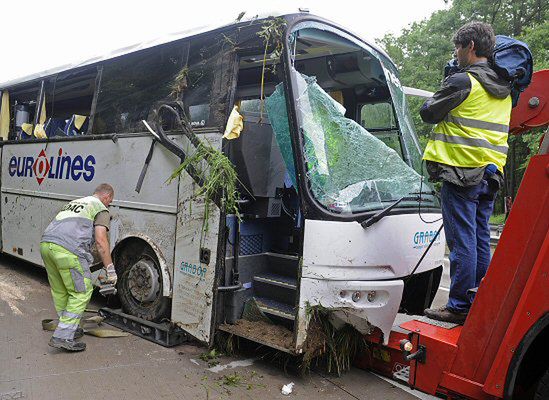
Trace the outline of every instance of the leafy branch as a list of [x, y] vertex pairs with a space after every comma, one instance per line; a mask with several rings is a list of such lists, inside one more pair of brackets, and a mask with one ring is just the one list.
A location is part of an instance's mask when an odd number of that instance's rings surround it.
[[201, 169], [200, 174], [203, 178], [203, 185], [198, 188], [193, 195], [193, 198], [204, 197], [203, 235], [208, 232], [212, 203], [219, 201], [223, 210], [228, 214], [235, 214], [240, 220], [240, 214], [238, 208], [237, 202], [239, 195], [237, 188], [238, 176], [235, 167], [227, 157], [221, 152], [215, 149], [209, 144], [201, 142], [194, 153], [186, 158], [168, 179], [168, 183], [177, 178], [186, 170], [191, 166], [198, 169], [206, 164], [207, 171]]
[[264, 51], [262, 67], [260, 94], [261, 105], [260, 112], [260, 118], [262, 118], [264, 105], [264, 85], [268, 51], [271, 46], [275, 46], [269, 58], [273, 61], [270, 71], [274, 74], [276, 73], [276, 64], [282, 55], [283, 47], [283, 37], [286, 25], [286, 21], [282, 18], [267, 19], [257, 34], [264, 41]]

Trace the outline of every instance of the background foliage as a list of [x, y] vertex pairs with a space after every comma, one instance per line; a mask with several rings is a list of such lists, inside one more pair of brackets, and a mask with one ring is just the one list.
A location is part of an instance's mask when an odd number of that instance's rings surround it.
[[[383, 46], [399, 68], [401, 75], [401, 80], [404, 85], [432, 91], [437, 91], [443, 77], [443, 66], [452, 58], [454, 46], [451, 39], [455, 31], [465, 23], [476, 20], [492, 24], [496, 33], [514, 37], [527, 43], [532, 51], [534, 59], [534, 70], [549, 68], [549, 3], [545, 0], [455, 0], [450, 2], [448, 8], [433, 13], [430, 18], [412, 24], [398, 35], [388, 34], [378, 41]], [[537, 151], [542, 132], [538, 130], [518, 137], [509, 137], [510, 150], [506, 171], [506, 186], [503, 191], [504, 196], [515, 196], [530, 155]], [[421, 143], [425, 145], [432, 126], [423, 123], [418, 114], [423, 100], [419, 98], [410, 98], [410, 107]], [[496, 212], [503, 212], [503, 201], [501, 196], [496, 205]]]

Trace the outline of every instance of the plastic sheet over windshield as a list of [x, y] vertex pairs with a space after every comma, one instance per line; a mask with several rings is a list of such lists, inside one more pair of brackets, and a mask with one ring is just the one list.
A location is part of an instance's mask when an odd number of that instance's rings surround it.
[[397, 153], [353, 120], [345, 117], [345, 109], [324, 91], [316, 82], [315, 78], [296, 73], [296, 106], [304, 139], [304, 156], [307, 168], [307, 175], [313, 195], [324, 207], [339, 213], [354, 213], [383, 208], [390, 203], [420, 190], [420, 175], [411, 167], [403, 161]]

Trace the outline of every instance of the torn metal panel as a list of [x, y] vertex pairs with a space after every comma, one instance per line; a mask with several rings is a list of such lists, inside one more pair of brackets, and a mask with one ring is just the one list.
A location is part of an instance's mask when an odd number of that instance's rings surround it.
[[[408, 276], [435, 234], [427, 229], [417, 214], [404, 215], [389, 216], [367, 229], [363, 229], [358, 222], [347, 222], [306, 220], [303, 250], [303, 260], [299, 303], [300, 307], [297, 323], [297, 347], [302, 346], [306, 338], [308, 319], [306, 308], [316, 304], [337, 311], [336, 317], [353, 325], [360, 331], [366, 331], [369, 325], [379, 327], [387, 336], [392, 325], [402, 299], [404, 283], [400, 278]], [[445, 237], [441, 235], [435, 242], [416, 271], [428, 271], [443, 263]], [[360, 301], [353, 301], [354, 291], [360, 292]], [[372, 301], [368, 301], [368, 295], [371, 290], [377, 292], [370, 296]]]
[[[220, 213], [219, 208], [213, 205], [210, 208], [210, 213], [208, 221], [208, 231], [204, 233], [204, 197], [195, 198], [196, 182], [184, 171], [180, 176], [179, 183], [178, 211], [177, 218], [173, 297], [172, 304], [172, 321], [199, 341], [209, 343], [211, 339], [211, 329], [217, 256]], [[220, 132], [199, 135], [200, 139], [206, 141], [216, 149], [221, 149], [222, 136]], [[201, 248], [209, 251], [209, 261], [205, 263], [201, 253]]]
[[398, 311], [403, 292], [404, 284], [402, 280], [382, 281], [331, 281], [306, 278], [301, 279], [299, 320], [296, 345], [296, 349], [302, 349], [306, 336], [309, 317], [306, 310], [314, 306], [321, 306], [326, 309], [334, 311], [335, 317], [354, 326], [359, 331], [366, 334], [371, 331], [371, 326], [377, 327], [384, 333], [384, 343], [387, 344], [392, 326]]

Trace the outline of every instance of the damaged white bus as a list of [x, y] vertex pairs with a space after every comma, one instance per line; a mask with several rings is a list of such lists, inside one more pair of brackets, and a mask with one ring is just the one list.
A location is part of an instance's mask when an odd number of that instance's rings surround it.
[[[1, 251], [40, 265], [39, 241], [44, 228], [65, 202], [89, 194], [98, 183], [109, 182], [117, 191], [111, 209], [110, 244], [119, 276], [118, 293], [124, 312], [149, 321], [169, 320], [198, 340], [210, 344], [219, 330], [295, 354], [301, 353], [307, 338], [309, 310], [316, 305], [331, 313], [333, 324], [349, 323], [364, 334], [378, 328], [387, 338], [397, 312], [419, 313], [431, 303], [439, 285], [445, 248], [438, 201], [422, 178], [420, 151], [395, 65], [381, 49], [330, 22], [306, 13], [239, 21], [216, 29], [188, 32], [0, 85], [2, 94], [0, 128], [4, 140], [1, 145]], [[207, 149], [219, 150], [232, 162], [237, 175], [238, 213], [226, 209], [226, 192], [212, 197], [212, 208], [198, 192], [209, 184], [211, 164], [189, 165], [169, 183], [171, 173], [192, 156], [202, 142]], [[274, 324], [282, 334], [265, 336], [255, 325]]]

